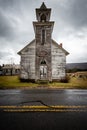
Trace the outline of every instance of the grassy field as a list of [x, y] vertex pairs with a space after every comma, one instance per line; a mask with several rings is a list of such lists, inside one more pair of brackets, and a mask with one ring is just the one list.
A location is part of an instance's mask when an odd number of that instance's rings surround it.
[[[20, 82], [20, 81], [18, 77], [19, 76], [0, 76], [0, 89], [3, 89], [12, 88], [10, 89], [15, 88], [38, 88], [42, 87], [46, 88], [44, 87], [53, 88], [80, 88], [87, 89], [87, 78], [84, 78], [82, 75], [80, 78], [81, 73], [79, 74], [80, 73], [76, 73], [76, 77], [75, 75], [73, 76], [69, 76], [70, 79], [68, 83], [55, 82], [49, 83], [45, 84], [47, 83], [44, 84], [36, 83]], [[84, 73], [87, 74], [87, 72]]]
[[35, 88], [33, 87], [37, 87], [37, 84], [33, 83], [21, 82], [20, 81], [18, 76], [0, 76], [0, 88], [4, 89], [7, 88], [20, 88], [31, 87]]

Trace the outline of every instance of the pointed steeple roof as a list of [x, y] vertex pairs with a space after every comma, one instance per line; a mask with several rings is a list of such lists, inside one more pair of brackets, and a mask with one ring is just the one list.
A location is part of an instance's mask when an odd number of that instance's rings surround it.
[[47, 8], [44, 2], [43, 2], [40, 8], [41, 9], [47, 9]]
[[49, 21], [50, 20], [51, 8], [47, 8], [44, 2], [43, 1], [40, 7], [41, 8], [36, 8], [36, 16], [38, 21], [41, 21], [41, 16], [44, 15], [45, 15], [46, 19], [45, 21]]

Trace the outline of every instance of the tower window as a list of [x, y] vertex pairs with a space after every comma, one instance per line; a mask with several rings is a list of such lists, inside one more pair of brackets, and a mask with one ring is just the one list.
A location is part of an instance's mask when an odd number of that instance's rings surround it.
[[45, 29], [42, 29], [42, 42], [41, 40], [43, 46], [45, 42], [45, 36], [46, 38], [45, 34], [46, 36], [45, 32], [46, 34]]
[[46, 22], [46, 16], [47, 15], [43, 14], [41, 16], [41, 22]]

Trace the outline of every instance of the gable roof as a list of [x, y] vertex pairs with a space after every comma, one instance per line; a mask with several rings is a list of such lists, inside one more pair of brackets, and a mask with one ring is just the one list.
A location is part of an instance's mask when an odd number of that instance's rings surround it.
[[29, 46], [36, 41], [35, 40], [34, 38], [31, 42], [18, 52], [17, 54], [21, 55], [22, 52]]
[[70, 53], [67, 51], [62, 47], [54, 40], [52, 38], [52, 43], [56, 44], [58, 47], [59, 48], [67, 55]]
[[[55, 41], [52, 39], [52, 43], [56, 45], [57, 47], [58, 45], [58, 49], [59, 48], [67, 55], [70, 53], [68, 52]], [[29, 46], [35, 42], [35, 39], [33, 40], [27, 45], [16, 54], [22, 55], [20, 54]]]

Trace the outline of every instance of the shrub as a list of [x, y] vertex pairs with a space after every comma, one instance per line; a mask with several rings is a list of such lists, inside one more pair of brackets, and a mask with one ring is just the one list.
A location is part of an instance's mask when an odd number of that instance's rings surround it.
[[67, 75], [66, 77], [60, 80], [60, 82], [64, 83], [68, 83], [70, 79], [69, 75], [68, 77]]
[[28, 82], [35, 83], [35, 80], [33, 79], [23, 79], [19, 77], [20, 82]]

